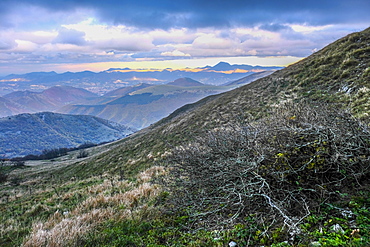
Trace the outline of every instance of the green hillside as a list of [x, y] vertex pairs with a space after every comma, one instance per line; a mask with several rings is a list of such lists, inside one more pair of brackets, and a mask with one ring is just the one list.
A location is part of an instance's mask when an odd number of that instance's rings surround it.
[[363, 31], [346, 36], [305, 59], [271, 75], [226, 93], [207, 97], [193, 104], [186, 105], [160, 121], [120, 141], [93, 150], [95, 155], [83, 160], [64, 160], [46, 161], [39, 165], [18, 167], [2, 167], [0, 219], [3, 223], [0, 229], [0, 246], [136, 246], [228, 246], [232, 241], [241, 246], [368, 246], [370, 242], [370, 173], [370, 133], [368, 127], [370, 77], [369, 70], [370, 28]]

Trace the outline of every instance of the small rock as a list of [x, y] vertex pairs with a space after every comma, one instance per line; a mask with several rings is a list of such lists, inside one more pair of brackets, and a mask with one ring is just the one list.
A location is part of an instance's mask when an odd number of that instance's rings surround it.
[[321, 246], [321, 243], [317, 241], [313, 241], [315, 242], [311, 242], [310, 245], [312, 247], [317, 247]]
[[345, 232], [342, 227], [338, 224], [336, 224], [332, 226], [331, 229], [332, 231], [338, 233], [342, 233], [343, 234]]
[[233, 241], [232, 241], [230, 242], [229, 243], [229, 247], [233, 247], [237, 246], [237, 243]]

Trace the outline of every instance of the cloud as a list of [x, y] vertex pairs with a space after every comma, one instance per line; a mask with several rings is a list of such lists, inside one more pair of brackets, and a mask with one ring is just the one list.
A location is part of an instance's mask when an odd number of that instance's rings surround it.
[[87, 1], [65, 0], [0, 0], [0, 63], [2, 68], [11, 61], [15, 66], [17, 63], [35, 65], [100, 62], [108, 62], [150, 60], [196, 59], [214, 57], [283, 56], [291, 56], [304, 57], [346, 34], [366, 28], [370, 22], [370, 2], [366, 0], [337, 0], [334, 5], [332, 0], [292, 1], [294, 0], [275, 1], [261, 0], [257, 1], [247, 0], [234, 0], [230, 1], [218, 0], [188, 0], [184, 1], [162, 0], [153, 1], [149, 0], [91, 0]]
[[231, 40], [223, 38], [218, 37], [213, 33], [206, 33], [201, 35], [194, 40], [192, 44], [194, 48], [199, 49], [228, 49], [233, 46], [236, 45]]
[[9, 37], [17, 37], [18, 39], [31, 41], [32, 42], [36, 44], [43, 45], [43, 44], [52, 43], [58, 35], [58, 32], [54, 31], [55, 30], [50, 31], [46, 31], [40, 30], [38, 31], [25, 31], [12, 32], [8, 33]]
[[13, 40], [1, 37], [0, 38], [0, 50], [8, 50], [17, 46], [17, 43]]
[[78, 45], [78, 46], [83, 45], [87, 43], [85, 39], [84, 40], [85, 33], [80, 31], [74, 30], [72, 29], [62, 28], [59, 32], [58, 36], [53, 40], [53, 43], [69, 44]]
[[[260, 1], [244, 0], [236, 0], [230, 1], [216, 0], [212, 1], [206, 0], [189, 0], [185, 1], [161, 0], [154, 1], [150, 0], [129, 0], [125, 1], [117, 0], [107, 0], [103, 1], [99, 0], [82, 1], [68, 0], [16, 0], [2, 0], [0, 7], [0, 13], [6, 13], [18, 6], [34, 6], [46, 9], [55, 13], [75, 12], [82, 9], [93, 11], [95, 15], [100, 21], [116, 25], [120, 24], [125, 25], [151, 29], [190, 28], [213, 27], [252, 26], [263, 23], [281, 23], [319, 25], [324, 25], [338, 23], [343, 23], [370, 22], [370, 16], [368, 13], [370, 9], [370, 2], [367, 0], [338, 0], [334, 2], [331, 0], [322, 0], [300, 1], [292, 0], [278, 1], [258, 0]], [[1, 24], [6, 25], [6, 20], [4, 17]]]
[[185, 28], [181, 28], [175, 29], [176, 28], [172, 28], [168, 30], [155, 29], [148, 32], [148, 35], [153, 38], [153, 42], [152, 43], [157, 46], [159, 45], [168, 44], [187, 44], [192, 43], [195, 38], [197, 37], [196, 31]]
[[64, 3], [60, 5], [60, 8], [56, 9], [49, 9], [44, 5], [43, 1], [17, 0], [16, 1], [10, 0], [0, 0], [0, 29], [16, 29], [29, 32], [41, 29], [46, 30], [60, 29], [61, 23], [65, 24], [76, 23], [88, 18], [89, 16], [94, 15], [94, 10], [87, 8], [77, 8], [63, 9]]
[[259, 29], [268, 31], [275, 32], [287, 30], [292, 30], [292, 28], [287, 25], [278, 23], [272, 23], [268, 24], [264, 24], [260, 26], [259, 25]]
[[18, 44], [17, 45], [16, 47], [12, 49], [12, 52], [17, 53], [29, 53], [35, 51], [38, 47], [38, 45], [30, 41], [24, 40], [16, 40], [14, 41]]
[[338, 0], [334, 3], [330, 0], [322, 0], [300, 1], [293, 0], [277, 1], [272, 1], [262, 0], [258, 1], [246, 0], [238, 0], [228, 1], [216, 0], [212, 1], [206, 0], [190, 0], [178, 2], [171, 0], [164, 0], [152, 1], [149, 0], [145, 1], [133, 1], [121, 3], [121, 1], [108, 1], [106, 5], [101, 5], [97, 2], [93, 4], [98, 7], [98, 14], [102, 19], [116, 23], [125, 24], [141, 27], [152, 28], [160, 28], [167, 29], [171, 27], [177, 28], [182, 27], [196, 28], [203, 27], [251, 26], [261, 23], [271, 23], [275, 22], [286, 23], [305, 23], [313, 25], [321, 25], [335, 23], [352, 22], [370, 20], [367, 13], [370, 9], [370, 3], [366, 0], [356, 0], [352, 1], [344, 0]]
[[104, 25], [96, 23], [95, 19], [91, 18], [76, 24], [65, 25], [63, 26], [67, 28], [84, 34], [84, 39], [87, 43], [92, 49], [96, 49], [100, 51], [112, 50], [124, 52], [130, 52], [147, 51], [155, 47], [152, 43], [153, 38], [149, 34], [145, 32], [121, 25], [114, 26], [110, 25]]
[[161, 56], [170, 57], [188, 57], [192, 56], [190, 54], [186, 54], [183, 52], [178, 50], [174, 50], [174, 51], [167, 52], [163, 52], [160, 54]]
[[133, 37], [121, 38], [103, 40], [99, 40], [95, 42], [93, 42], [93, 46], [98, 49], [101, 50], [111, 50], [125, 52], [137, 52], [142, 51], [149, 50], [153, 47], [150, 41], [150, 39], [146, 39], [138, 36], [131, 36]]

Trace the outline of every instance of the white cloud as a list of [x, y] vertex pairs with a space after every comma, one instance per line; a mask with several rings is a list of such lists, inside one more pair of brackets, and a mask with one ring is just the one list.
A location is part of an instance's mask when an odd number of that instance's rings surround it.
[[8, 39], [2, 39], [1, 37], [0, 42], [0, 51], [3, 50], [8, 50], [17, 46], [17, 44], [14, 40]]
[[52, 41], [55, 43], [69, 44], [76, 45], [84, 45], [87, 43], [84, 37], [85, 35], [85, 33], [81, 31], [75, 30], [73, 29], [61, 28], [61, 30], [59, 30], [58, 36]]
[[81, 53], [86, 53], [90, 52], [90, 49], [88, 47], [84, 47], [72, 44], [53, 43], [49, 43], [42, 46], [36, 51], [34, 52], [39, 53], [44, 53], [51, 54], [56, 53], [54, 54], [70, 52]]
[[158, 29], [151, 31], [148, 32], [148, 34], [153, 40], [153, 44], [159, 45], [166, 44], [176, 44], [191, 43], [197, 36], [194, 30], [190, 30], [186, 28], [181, 28], [177, 29], [173, 28], [169, 30], [162, 30]]
[[175, 51], [167, 52], [163, 52], [162, 51], [161, 56], [178, 57], [190, 57], [191, 55], [178, 50], [173, 50]]
[[52, 42], [57, 36], [58, 34], [58, 32], [54, 31], [44, 31], [40, 30], [38, 31], [17, 33], [17, 37], [18, 37], [21, 39], [30, 41], [37, 44], [44, 44]]
[[38, 49], [38, 45], [30, 41], [24, 40], [16, 40], [14, 41], [18, 44], [17, 45], [14, 49], [11, 49], [12, 52], [21, 53], [31, 53]]
[[115, 26], [109, 26], [95, 23], [95, 19], [88, 19], [88, 20], [81, 22], [77, 24], [63, 25], [66, 28], [85, 33], [85, 40], [88, 41], [92, 48], [95, 48], [101, 50], [114, 50], [126, 52], [139, 51], [147, 51], [153, 48], [152, 39], [147, 33], [130, 28], [121, 25]]
[[218, 37], [213, 33], [205, 33], [201, 34], [194, 40], [192, 44], [194, 48], [199, 49], [229, 49], [234, 46], [236, 45], [236, 43], [228, 39], [226, 39]]
[[246, 38], [258, 40], [276, 40], [281, 35], [277, 32], [273, 32], [265, 30], [262, 30], [257, 27], [253, 27], [255, 28], [234, 28], [229, 31], [234, 34], [241, 38]]
[[112, 50], [124, 52], [129, 52], [148, 51], [155, 47], [151, 44], [151, 42], [150, 38], [144, 38], [140, 36], [132, 35], [130, 36], [125, 37], [121, 37], [114, 39], [105, 39], [94, 41], [92, 42], [92, 46], [98, 49], [103, 50]]
[[289, 25], [293, 30], [297, 32], [306, 34], [311, 33], [317, 31], [321, 31], [329, 28], [333, 26], [333, 25], [315, 26], [305, 25], [291, 24], [293, 25]]

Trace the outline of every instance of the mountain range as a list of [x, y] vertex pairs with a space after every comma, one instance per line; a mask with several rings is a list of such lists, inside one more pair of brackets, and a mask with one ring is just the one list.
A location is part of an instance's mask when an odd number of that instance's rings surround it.
[[57, 112], [68, 114], [89, 115], [93, 115], [128, 126], [135, 129], [140, 129], [144, 128], [168, 115], [178, 108], [186, 104], [195, 102], [207, 96], [223, 92], [231, 89], [228, 87], [206, 85], [189, 78], [181, 78], [167, 84], [155, 85], [144, 84], [118, 89], [110, 92], [106, 95], [87, 101], [83, 104], [69, 104], [57, 110]]
[[256, 80], [264, 77], [269, 75], [273, 73], [275, 71], [260, 71], [262, 72], [257, 72], [248, 76], [244, 77], [234, 81], [229, 82], [224, 84], [224, 86], [241, 86], [247, 84]]
[[192, 69], [188, 68], [180, 70], [164, 69], [165, 70], [151, 69], [142, 69], [136, 70], [128, 68], [112, 68], [105, 71], [99, 72], [84, 71], [80, 72], [68, 72], [59, 74], [55, 72], [36, 72], [18, 75], [14, 74], [8, 75], [0, 78], [0, 96], [16, 91], [41, 91], [54, 86], [71, 86], [88, 90], [101, 95], [118, 88], [125, 86], [131, 86], [142, 83], [155, 84], [165, 84], [180, 78], [187, 77], [199, 81], [204, 84], [219, 85], [236, 80], [259, 71], [270, 70], [278, 70], [282, 68], [274, 66], [267, 67], [261, 66], [239, 65], [231, 65], [225, 62], [221, 62], [214, 66], [209, 66]]
[[[8, 112], [21, 113], [31, 113], [45, 111], [52, 111], [61, 107], [64, 105], [76, 102], [80, 102], [86, 99], [90, 98], [97, 97], [97, 95], [86, 90], [69, 86], [54, 86], [40, 92], [26, 91], [17, 91], [7, 94], [2, 97], [9, 101], [13, 102], [13, 105], [18, 105], [18, 107], [14, 106], [13, 108], [8, 107]], [[8, 115], [14, 115], [13, 113]]]
[[128, 126], [135, 129], [140, 129], [148, 126], [166, 116], [178, 108], [186, 104], [194, 102], [204, 97], [214, 94], [220, 93], [249, 82], [266, 75], [266, 72], [258, 72], [247, 76], [227, 86], [206, 85], [190, 78], [180, 78], [166, 84], [162, 84], [156, 85], [143, 83], [132, 86], [127, 86], [115, 89], [101, 96], [90, 92], [84, 89], [67, 86], [54, 86], [41, 92], [25, 91], [17, 91], [7, 94], [0, 98], [0, 117], [8, 116], [21, 113], [32, 113], [46, 111], [50, 111], [68, 114], [83, 115], [91, 115], [96, 116]]
[[[95, 151], [95, 155], [81, 161], [61, 161], [47, 166], [15, 168], [6, 175], [9, 181], [20, 181], [18, 187], [7, 181], [0, 185], [3, 196], [1, 207], [2, 215], [2, 242], [4, 246], [22, 245], [27, 246], [50, 245], [94, 246], [165, 245], [188, 246], [368, 246], [370, 238], [369, 202], [369, 166], [370, 134], [368, 130], [370, 107], [370, 28], [344, 37], [306, 58], [268, 76], [226, 92], [209, 96], [194, 103], [185, 105], [159, 121], [123, 139]], [[131, 99], [141, 103], [141, 97]], [[151, 97], [161, 96], [152, 92]]]

